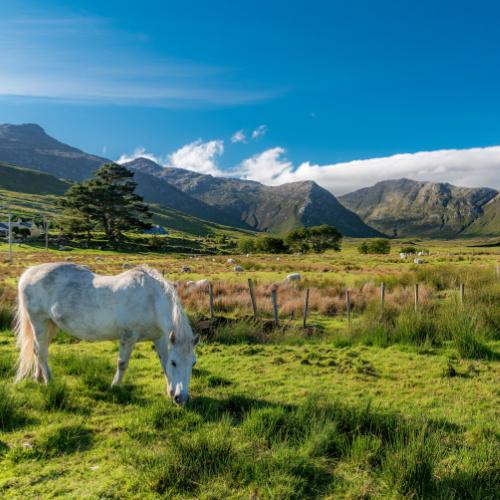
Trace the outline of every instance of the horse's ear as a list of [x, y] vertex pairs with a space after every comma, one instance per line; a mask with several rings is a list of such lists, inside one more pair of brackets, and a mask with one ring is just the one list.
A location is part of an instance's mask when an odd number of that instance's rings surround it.
[[173, 344], [174, 344], [176, 339], [175, 332], [172, 330], [170, 333], [169, 337], [169, 341]]
[[193, 345], [195, 346], [199, 343], [200, 337], [201, 336], [197, 335], [193, 338]]

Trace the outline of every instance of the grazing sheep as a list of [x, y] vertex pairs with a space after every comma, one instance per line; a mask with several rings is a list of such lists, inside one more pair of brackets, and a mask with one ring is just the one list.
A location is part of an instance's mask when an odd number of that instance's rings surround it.
[[421, 259], [417, 258], [415, 258], [413, 262], [418, 265], [418, 264], [422, 264], [425, 262]]
[[408, 256], [408, 254], [403, 252], [401, 252], [400, 255], [400, 259], [405, 260], [407, 260]]
[[194, 281], [187, 281], [186, 284], [189, 287], [199, 288], [203, 288], [208, 287], [209, 283], [209, 280], [207, 279], [200, 279], [202, 280]]
[[294, 281], [299, 281], [301, 280], [301, 276], [300, 273], [293, 273], [288, 275], [285, 281], [289, 281], [287, 282]]
[[243, 272], [243, 267], [239, 265], [237, 265], [234, 267], [234, 271], [237, 272]]
[[227, 259], [227, 263], [230, 264], [235, 264], [236, 261], [232, 258], [228, 258], [230, 259]]

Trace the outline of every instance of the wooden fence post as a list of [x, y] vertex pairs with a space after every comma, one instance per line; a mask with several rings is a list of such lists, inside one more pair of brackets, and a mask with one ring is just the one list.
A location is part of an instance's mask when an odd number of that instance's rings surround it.
[[12, 244], [12, 215], [10, 212], [8, 215], [8, 243], [9, 247], [8, 254], [8, 259], [9, 263], [12, 263], [13, 259]]
[[49, 239], [48, 230], [49, 224], [47, 218], [44, 218], [44, 222], [45, 238], [45, 250], [48, 250], [48, 245]]
[[346, 311], [348, 323], [349, 328], [351, 325], [351, 308], [350, 291], [348, 290], [347, 289], [345, 293], [346, 305]]
[[384, 308], [385, 296], [385, 284], [383, 281], [380, 286], [380, 294], [381, 306], [382, 310]]
[[308, 311], [309, 299], [309, 288], [307, 288], [305, 292], [304, 302], [303, 321], [303, 327], [306, 328], [307, 322]]
[[419, 284], [417, 283], [415, 284], [414, 295], [414, 303], [415, 311], [419, 310], [418, 309], [419, 303]]
[[460, 284], [460, 301], [463, 305], [464, 297], [464, 284], [462, 284], [464, 283]]
[[273, 288], [271, 292], [272, 303], [273, 305], [274, 322], [276, 327], [280, 326], [279, 325], [278, 305], [277, 302], [277, 293], [275, 288]]
[[248, 284], [249, 292], [251, 300], [253, 312], [254, 319], [256, 320], [257, 318], [257, 308], [256, 301], [253, 288], [253, 282], [251, 278], [248, 278]]
[[210, 316], [210, 320], [211, 326], [214, 321], [214, 298], [213, 289], [213, 285], [210, 281], [209, 286], [209, 298]]

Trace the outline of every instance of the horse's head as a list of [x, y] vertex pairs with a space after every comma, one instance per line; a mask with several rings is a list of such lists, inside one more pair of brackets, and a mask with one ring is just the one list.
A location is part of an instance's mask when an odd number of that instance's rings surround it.
[[175, 332], [171, 331], [169, 338], [169, 347], [168, 360], [166, 368], [167, 384], [168, 393], [175, 403], [181, 405], [185, 403], [189, 396], [189, 385], [193, 367], [196, 361], [194, 349], [198, 342], [199, 336], [191, 337], [177, 338]]

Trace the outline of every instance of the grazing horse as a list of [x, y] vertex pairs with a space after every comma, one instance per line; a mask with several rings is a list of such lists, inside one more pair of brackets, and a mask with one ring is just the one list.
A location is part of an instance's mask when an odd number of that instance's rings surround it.
[[126, 271], [116, 276], [105, 276], [94, 274], [86, 267], [68, 263], [50, 263], [31, 267], [22, 274], [18, 285], [17, 342], [20, 352], [16, 382], [32, 374], [37, 381], [48, 382], [51, 376], [48, 364], [48, 350], [50, 341], [58, 328], [81, 340], [119, 340], [119, 353], [116, 373], [112, 382], [113, 386], [120, 383], [127, 368], [134, 343], [152, 339], [167, 381], [168, 393], [177, 404], [184, 404], [188, 398], [188, 389], [195, 358], [194, 350], [199, 338], [194, 336], [187, 317], [181, 305], [174, 287], [164, 279], [156, 270], [143, 266]]

